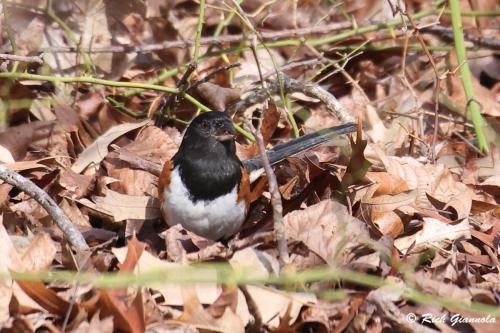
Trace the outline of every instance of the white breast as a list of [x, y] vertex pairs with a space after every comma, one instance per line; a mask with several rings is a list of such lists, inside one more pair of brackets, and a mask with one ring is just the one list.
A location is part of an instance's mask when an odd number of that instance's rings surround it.
[[190, 199], [187, 189], [181, 179], [177, 166], [171, 173], [170, 185], [164, 191], [164, 200], [161, 208], [166, 219], [169, 225], [181, 224], [184, 228], [208, 239], [217, 240], [222, 238], [231, 236], [236, 233], [244, 221], [246, 213], [246, 207], [244, 201], [237, 202], [237, 193], [238, 185], [235, 186], [230, 193], [220, 196], [215, 199], [209, 201], [201, 200], [194, 202]]

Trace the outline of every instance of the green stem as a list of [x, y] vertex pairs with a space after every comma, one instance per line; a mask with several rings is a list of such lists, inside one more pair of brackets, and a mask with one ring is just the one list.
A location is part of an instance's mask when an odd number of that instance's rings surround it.
[[222, 264], [199, 264], [195, 266], [183, 266], [145, 271], [138, 274], [125, 272], [101, 273], [82, 273], [66, 271], [40, 272], [20, 272], [0, 273], [0, 281], [13, 279], [21, 281], [33, 281], [78, 283], [89, 283], [98, 288], [117, 288], [135, 286], [145, 286], [161, 283], [179, 284], [208, 283], [236, 284], [240, 285], [249, 284], [265, 285], [270, 284], [282, 286], [302, 285], [318, 281], [346, 281], [357, 285], [374, 289], [382, 287], [390, 287], [395, 290], [402, 290], [403, 299], [410, 300], [425, 305], [436, 305], [446, 307], [452, 311], [458, 309], [495, 317], [500, 316], [500, 309], [496, 306], [475, 302], [468, 303], [461, 299], [446, 297], [424, 293], [408, 284], [401, 285], [378, 276], [349, 270], [342, 270], [329, 267], [319, 267], [296, 273], [284, 272], [278, 275], [256, 278], [248, 268], [235, 268]]
[[175, 88], [167, 87], [163, 86], [144, 83], [114, 81], [83, 76], [75, 77], [60, 77], [44, 75], [33, 74], [27, 73], [7, 73], [3, 72], [5, 73], [0, 73], [0, 78], [23, 79], [30, 80], [34, 80], [47, 81], [56, 83], [56, 84], [60, 82], [65, 83], [82, 83], [95, 84], [114, 87], [136, 88], [152, 90], [159, 91], [167, 93], [176, 93], [179, 91]]
[[196, 63], [199, 61], [200, 47], [200, 40], [201, 38], [204, 21], [205, 13], [205, 0], [200, 0], [199, 9], [198, 20], [196, 29], [195, 42], [193, 59]]
[[[2, 78], [36, 80], [47, 81], [57, 83], [61, 82], [66, 83], [83, 83], [105, 85], [103, 86], [120, 87], [146, 89], [158, 91], [166, 93], [176, 93], [179, 91], [175, 88], [168, 87], [144, 83], [115, 81], [100, 79], [89, 77], [59, 77], [26, 73], [19, 73], [5, 72], [0, 74], [0, 78]], [[201, 103], [189, 94], [185, 94], [185, 98], [195, 106], [206, 113], [212, 110]], [[242, 135], [249, 140], [254, 141], [253, 135], [246, 131], [236, 124], [235, 125], [235, 129]]]
[[[163, 70], [159, 75], [147, 82], [148, 84], [152, 84], [154, 85], [158, 84], [168, 78], [178, 74], [179, 73], [187, 66], [185, 65], [169, 70]], [[135, 89], [130, 89], [124, 92], [123, 95], [125, 97], [130, 97], [134, 95], [138, 94], [144, 91], [144, 89], [141, 89], [137, 88]]]
[[473, 123], [477, 138], [479, 147], [483, 151], [488, 152], [488, 145], [483, 130], [485, 123], [481, 115], [480, 110], [481, 106], [475, 97], [472, 81], [472, 77], [467, 60], [463, 33], [463, 29], [461, 17], [459, 0], [449, 0], [451, 15], [453, 32], [455, 44], [455, 50], [457, 57], [457, 61], [459, 65], [459, 70], [467, 102], [466, 109], [470, 111], [472, 123]]

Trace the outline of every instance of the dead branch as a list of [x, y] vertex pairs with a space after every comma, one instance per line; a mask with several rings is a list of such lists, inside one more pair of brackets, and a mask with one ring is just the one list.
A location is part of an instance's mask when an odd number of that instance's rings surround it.
[[144, 170], [154, 175], [159, 177], [161, 173], [162, 169], [162, 165], [147, 160], [139, 156], [134, 153], [127, 150], [127, 149], [122, 148], [118, 150], [113, 152], [108, 155], [108, 158], [116, 158], [123, 161], [128, 163], [131, 168]]
[[273, 218], [274, 226], [278, 248], [280, 267], [283, 268], [289, 263], [289, 256], [283, 218], [283, 207], [276, 176], [271, 166], [266, 152], [265, 145], [260, 129], [256, 130], [250, 122], [246, 120], [246, 124], [255, 137], [257, 142], [264, 169], [268, 179], [268, 185], [271, 196], [271, 202], [273, 209]]
[[[334, 96], [317, 84], [295, 80], [280, 73], [284, 91], [287, 93], [300, 92], [310, 97], [315, 97], [325, 104], [330, 111], [331, 111], [344, 123], [355, 122], [352, 116]], [[254, 91], [247, 97], [231, 105], [226, 109], [226, 113], [231, 114], [242, 111], [253, 105], [264, 102], [268, 98], [269, 94], [276, 95], [280, 93], [280, 85], [278, 80], [273, 80], [269, 86], [265, 89], [259, 89]]]
[[35, 56], [25, 56], [9, 54], [0, 53], [0, 59], [3, 60], [17, 61], [29, 63], [35, 63], [42, 64], [44, 63], [43, 59], [43, 55]]
[[7, 183], [16, 187], [32, 197], [35, 200], [43, 207], [52, 218], [58, 227], [60, 228], [64, 235], [71, 245], [80, 250], [87, 250], [89, 248], [83, 236], [74, 224], [70, 221], [62, 210], [58, 206], [53, 199], [48, 196], [49, 195], [31, 181], [28, 179], [0, 164], [0, 178]]
[[[470, 42], [477, 46], [488, 48], [492, 50], [496, 50], [496, 51], [500, 50], [500, 39], [493, 37], [476, 37], [467, 31], [463, 31], [465, 39]], [[453, 41], [453, 32], [452, 28], [445, 27], [441, 26], [429, 26], [431, 27], [426, 27], [420, 30], [423, 32], [439, 36], [447, 40]]]
[[[107, 47], [96, 48], [88, 47], [81, 47], [79, 52], [83, 51], [87, 53], [144, 53], [175, 48], [185, 48], [194, 46], [194, 41], [190, 40], [181, 40], [177, 41], [166, 41], [162, 43], [157, 43], [145, 45], [115, 45]], [[269, 41], [287, 38], [296, 38], [316, 34], [328, 34], [340, 30], [352, 28], [352, 22], [339, 22], [325, 25], [271, 32], [264, 32], [260, 33], [260, 37], [265, 41]], [[236, 35], [225, 35], [214, 37], [204, 37], [200, 39], [200, 45], [207, 46], [214, 46], [235, 43], [241, 43], [241, 41], [247, 39], [251, 40], [252, 35], [234, 34]], [[67, 53], [78, 52], [77, 47], [58, 46], [54, 46], [43, 50], [47, 52], [58, 53]]]

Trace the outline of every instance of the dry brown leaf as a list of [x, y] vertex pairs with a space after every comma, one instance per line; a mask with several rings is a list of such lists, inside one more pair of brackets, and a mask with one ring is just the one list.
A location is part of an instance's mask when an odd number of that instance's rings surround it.
[[66, 191], [61, 195], [69, 197], [73, 199], [79, 199], [88, 195], [94, 189], [94, 185], [95, 177], [87, 175], [83, 175], [76, 173], [70, 169], [67, 169], [62, 172], [59, 179], [59, 184], [68, 191]]
[[33, 161], [21, 161], [7, 164], [7, 166], [11, 169], [15, 171], [22, 171], [34, 169], [41, 169], [39, 168], [45, 169], [49, 169], [46, 165], [38, 163], [43, 160], [35, 160]]
[[262, 318], [263, 323], [272, 329], [276, 329], [279, 325], [282, 318], [288, 317], [288, 326], [293, 325], [297, 319], [300, 312], [303, 307], [316, 304], [317, 300], [314, 294], [306, 293], [285, 292], [271, 288], [258, 286], [248, 285], [247, 288], [249, 294], [252, 298], [256, 305]]
[[9, 306], [13, 292], [11, 285], [12, 285], [12, 280], [8, 279], [9, 270], [22, 270], [22, 261], [13, 244], [3, 224], [3, 216], [0, 214], [0, 253], [3, 253], [0, 257], [0, 274], [7, 274], [6, 278], [0, 281], [0, 322], [6, 322], [10, 317]]
[[221, 111], [225, 110], [229, 105], [240, 98], [241, 93], [238, 89], [222, 87], [213, 83], [209, 82], [201, 83], [197, 88], [197, 90], [201, 96], [211, 104], [216, 110]]
[[0, 133], [0, 144], [10, 152], [16, 162], [23, 159], [29, 146], [35, 141], [47, 138], [47, 133], [53, 130], [55, 126], [55, 122], [51, 121], [36, 121], [27, 124], [23, 124], [18, 126], [10, 127], [6, 130]]
[[155, 126], [147, 126], [141, 130], [134, 141], [124, 147], [123, 148], [149, 161], [156, 163], [163, 163], [168, 160], [170, 160], [177, 151], [181, 141], [181, 135], [176, 128], [169, 128], [162, 130]]
[[436, 246], [440, 247], [440, 243], [445, 240], [452, 241], [461, 238], [469, 239], [471, 236], [471, 227], [467, 218], [460, 223], [453, 225], [447, 224], [433, 218], [428, 218], [424, 217], [423, 229], [410, 236], [400, 238], [395, 240], [394, 245], [396, 247], [403, 253], [411, 247], [413, 250]]
[[436, 295], [443, 297], [454, 299], [466, 303], [470, 303], [471, 299], [471, 295], [470, 290], [472, 288], [463, 289], [454, 284], [437, 281], [429, 277], [422, 273], [416, 272], [412, 277], [413, 280], [420, 289], [424, 292]]
[[59, 205], [71, 222], [78, 226], [85, 227], [91, 227], [90, 223], [89, 222], [89, 216], [83, 214], [74, 201], [64, 198], [63, 198], [59, 204]]
[[279, 263], [276, 258], [272, 256], [267, 253], [252, 247], [248, 247], [241, 250], [236, 251], [233, 255], [229, 261], [232, 267], [235, 267], [235, 269], [242, 269], [248, 272], [246, 276], [250, 277], [259, 278], [265, 278], [269, 276], [269, 274], [277, 274], [279, 271]]
[[241, 332], [241, 333], [245, 332], [245, 325], [235, 312], [228, 307], [227, 306], [221, 317], [217, 318], [212, 317], [208, 311], [204, 309], [194, 289], [187, 286], [183, 286], [181, 287], [183, 298], [183, 302], [184, 310], [181, 316], [175, 320], [192, 324], [201, 329], [206, 329], [218, 332], [236, 333]]
[[372, 182], [378, 185], [377, 189], [374, 193], [374, 196], [385, 194], [392, 195], [407, 191], [409, 190], [408, 186], [405, 180], [398, 176], [385, 172], [367, 172], [366, 177]]
[[14, 157], [12, 155], [8, 149], [1, 145], [0, 146], [0, 163], [8, 163], [6, 164], [13, 163], [11, 164], [15, 163]]
[[99, 318], [99, 314], [95, 313], [97, 314], [93, 315], [90, 321], [84, 321], [79, 324], [75, 329], [70, 332], [72, 333], [114, 333], [113, 317], [106, 317], [102, 319]]
[[[145, 272], [150, 270], [165, 269], [180, 267], [180, 264], [161, 260], [148, 252], [144, 251], [137, 262], [135, 270], [137, 272]], [[183, 303], [181, 291], [177, 284], [155, 283], [149, 286], [162, 293], [165, 298], [166, 304], [173, 306], [182, 306]], [[215, 284], [196, 284], [195, 286], [197, 293], [203, 304], [212, 304], [217, 298], [220, 293], [220, 288]], [[124, 263], [128, 249], [124, 247], [122, 248], [113, 248], [112, 251], [120, 263]], [[215, 279], [217, 275], [216, 271], [208, 269], [203, 274], [206, 276], [211, 276]]]
[[372, 211], [371, 218], [373, 222], [377, 227], [380, 232], [384, 235], [389, 235], [395, 238], [401, 234], [404, 230], [404, 226], [403, 222], [398, 214], [393, 211], [389, 211], [381, 212]]
[[150, 120], [148, 119], [141, 122], [135, 123], [124, 123], [111, 128], [98, 138], [80, 154], [78, 158], [71, 167], [71, 170], [77, 173], [81, 173], [90, 163], [98, 164], [105, 158], [108, 153], [108, 145], [121, 136], [131, 131], [146, 125]]
[[107, 189], [105, 197], [99, 197], [95, 196], [93, 197], [97, 210], [107, 212], [107, 214], [112, 216], [116, 222], [122, 221], [128, 219], [135, 219], [148, 220], [160, 218], [159, 203], [158, 199], [146, 196], [131, 196], [118, 193]]
[[[141, 311], [130, 311], [136, 307], [128, 307], [115, 295], [103, 288], [100, 292], [99, 302], [98, 305], [102, 315], [106, 317], [113, 317], [113, 322], [115, 327], [127, 333], [140, 333], [145, 331], [145, 326], [144, 317], [141, 318]], [[136, 295], [135, 299], [140, 298], [141, 291], [139, 290]], [[133, 304], [138, 303], [134, 301]]]
[[325, 200], [301, 211], [293, 211], [284, 217], [284, 221], [287, 237], [302, 242], [313, 252], [321, 257], [327, 264], [334, 264], [337, 260], [341, 263], [346, 263], [347, 257], [352, 249], [362, 244], [363, 239], [369, 239], [367, 230], [364, 224], [359, 220], [349, 215], [346, 207], [334, 201], [329, 200]]
[[21, 255], [22, 264], [25, 270], [32, 271], [32, 272], [48, 270], [52, 263], [55, 258], [57, 248], [53, 241], [48, 233], [41, 233], [36, 235], [27, 248], [23, 250], [23, 252]]
[[26, 294], [50, 313], [54, 314], [60, 317], [63, 317], [70, 313], [70, 319], [74, 319], [82, 310], [77, 304], [72, 304], [62, 298], [54, 291], [48, 288], [40, 281], [16, 281], [17, 283]]
[[364, 204], [369, 205], [372, 213], [379, 213], [392, 211], [396, 209], [411, 205], [415, 202], [417, 193], [415, 190], [414, 190], [392, 195], [382, 195], [375, 197], [371, 197], [368, 192], [361, 201]]

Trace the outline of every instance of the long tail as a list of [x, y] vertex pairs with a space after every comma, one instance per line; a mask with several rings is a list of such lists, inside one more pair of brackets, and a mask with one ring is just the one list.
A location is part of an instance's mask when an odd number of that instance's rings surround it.
[[[301, 137], [276, 146], [267, 152], [268, 157], [271, 165], [275, 164], [289, 157], [326, 142], [337, 136], [344, 134], [351, 133], [356, 131], [356, 123], [348, 123], [341, 125], [324, 129]], [[250, 172], [257, 170], [263, 167], [262, 161], [260, 155], [242, 162], [245, 168]]]

